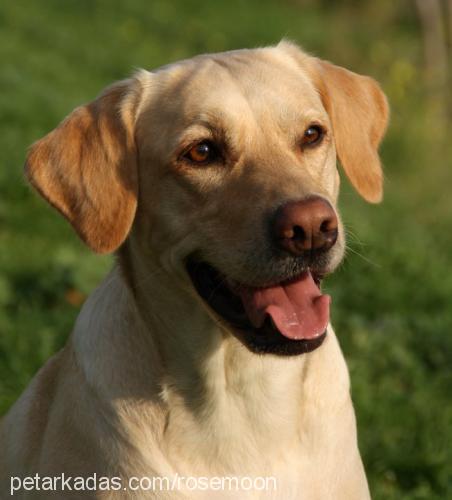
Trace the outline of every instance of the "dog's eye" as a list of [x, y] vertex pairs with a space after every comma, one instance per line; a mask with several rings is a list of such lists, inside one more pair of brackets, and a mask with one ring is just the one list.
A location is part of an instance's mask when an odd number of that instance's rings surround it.
[[310, 125], [305, 131], [301, 143], [302, 147], [308, 146], [312, 146], [320, 143], [323, 138], [324, 134], [323, 128], [319, 125]]
[[219, 154], [217, 147], [210, 141], [204, 141], [199, 143], [192, 146], [184, 155], [184, 157], [193, 163], [198, 164], [207, 164], [212, 162], [218, 158]]

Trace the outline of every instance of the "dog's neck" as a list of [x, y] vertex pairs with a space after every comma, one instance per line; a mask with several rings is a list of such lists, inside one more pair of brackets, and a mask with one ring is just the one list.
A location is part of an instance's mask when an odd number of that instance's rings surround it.
[[[253, 354], [232, 335], [221, 330], [194, 294], [158, 266], [140, 269], [140, 275], [130, 274], [126, 277], [117, 267], [88, 301], [78, 320], [75, 336], [76, 351], [84, 351], [78, 358], [83, 361], [86, 377], [105, 396], [117, 404], [122, 398], [133, 405], [134, 397], [141, 407], [144, 400], [159, 407], [165, 419], [162, 441], [169, 455], [177, 456], [179, 462], [190, 464], [190, 470], [206, 471], [206, 463], [224, 464], [224, 471], [238, 469], [242, 474], [244, 464], [258, 464], [262, 470], [265, 455], [274, 457], [278, 450], [288, 451], [307, 435], [316, 436], [315, 430], [339, 402], [349, 404], [349, 384], [347, 371], [333, 332], [329, 332], [323, 346], [312, 353], [291, 358]], [[106, 361], [102, 370], [97, 370], [107, 343], [114, 343], [116, 348], [107, 350], [118, 358]], [[338, 389], [333, 400], [328, 400], [331, 390], [325, 390], [331, 383]], [[89, 325], [89, 339], [85, 334], [87, 321]], [[109, 373], [105, 366], [115, 367]], [[243, 457], [243, 461], [237, 462], [237, 456]], [[309, 414], [302, 410], [309, 406]]]

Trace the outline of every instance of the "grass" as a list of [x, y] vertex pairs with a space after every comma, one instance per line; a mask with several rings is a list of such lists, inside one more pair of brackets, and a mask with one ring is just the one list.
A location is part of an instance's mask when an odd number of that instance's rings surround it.
[[344, 177], [341, 210], [350, 232], [348, 258], [338, 273], [326, 282], [333, 299], [333, 321], [349, 365], [360, 432], [360, 444], [374, 499], [415, 500], [452, 498], [452, 406], [450, 396], [452, 381], [452, 272], [451, 146], [445, 141], [444, 125], [434, 112], [433, 96], [428, 96], [422, 84], [420, 33], [409, 1], [396, 2], [288, 0], [279, 2], [267, 0], [201, 2], [197, 0], [158, 1], [80, 0], [29, 2], [18, 0], [0, 5], [0, 148], [3, 156], [0, 165], [0, 412], [6, 411], [46, 359], [64, 343], [83, 300], [109, 268], [111, 258], [91, 255], [77, 239], [65, 222], [30, 191], [22, 177], [22, 166], [27, 146], [55, 126], [73, 107], [94, 97], [104, 86], [131, 73], [137, 67], [151, 68], [198, 53], [269, 44], [287, 36], [318, 55], [379, 79], [392, 105], [392, 122], [382, 150], [387, 176], [385, 202], [380, 206], [368, 206], [354, 194]]

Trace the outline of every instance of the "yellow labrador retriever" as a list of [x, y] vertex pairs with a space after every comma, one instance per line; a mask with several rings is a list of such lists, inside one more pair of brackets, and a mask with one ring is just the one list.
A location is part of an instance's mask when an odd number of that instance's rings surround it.
[[[56, 129], [32, 146], [25, 167], [28, 179], [41, 195], [67, 218], [84, 242], [96, 252], [117, 252], [116, 267], [84, 304], [66, 348], [50, 359], [1, 423], [0, 495], [43, 499], [252, 498], [362, 500], [370, 497], [359, 452], [347, 369], [337, 340], [329, 322], [329, 296], [321, 294], [320, 281], [337, 267], [344, 255], [344, 234], [336, 206], [339, 189], [337, 156], [354, 187], [370, 203], [382, 198], [382, 173], [377, 150], [387, 124], [388, 105], [376, 81], [310, 56], [288, 41], [274, 47], [203, 55], [149, 72], [144, 70], [106, 89], [96, 100], [73, 111]], [[255, 480], [275, 480], [265, 490]], [[223, 483], [225, 478], [237, 481], [232, 489]]]

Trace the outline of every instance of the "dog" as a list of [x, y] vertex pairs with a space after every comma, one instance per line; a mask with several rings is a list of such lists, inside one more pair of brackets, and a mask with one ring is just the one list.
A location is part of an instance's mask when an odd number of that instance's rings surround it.
[[[196, 56], [152, 71], [139, 70], [129, 79], [111, 85], [94, 101], [73, 111], [57, 128], [31, 146], [24, 170], [33, 187], [68, 220], [83, 241], [97, 253], [115, 252], [116, 262], [110, 274], [84, 304], [67, 345], [42, 368], [1, 423], [0, 490], [21, 498], [95, 499], [252, 498], [361, 500], [371, 498], [359, 451], [347, 368], [329, 318], [330, 297], [321, 293], [321, 280], [336, 269], [344, 255], [344, 230], [337, 208], [340, 179], [337, 158], [355, 189], [368, 203], [381, 201], [383, 177], [378, 148], [389, 120], [387, 99], [375, 81], [309, 55], [293, 43], [284, 40], [277, 46]], [[190, 487], [187, 482], [172, 490], [145, 488], [142, 479], [218, 479], [227, 478], [274, 478], [276, 486], [270, 490], [252, 488], [230, 491]], [[97, 480], [88, 491], [63, 481]], [[58, 478], [62, 481], [45, 489], [44, 478]]]

